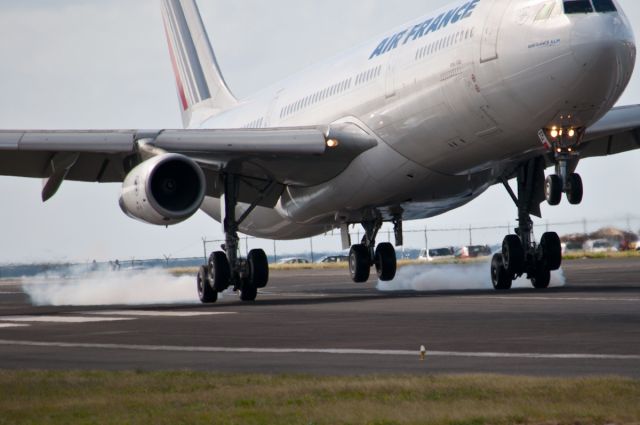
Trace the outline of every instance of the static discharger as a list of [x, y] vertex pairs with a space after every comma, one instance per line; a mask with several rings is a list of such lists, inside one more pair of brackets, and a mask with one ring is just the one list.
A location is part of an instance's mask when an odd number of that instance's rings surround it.
[[421, 345], [420, 350], [420, 361], [425, 361], [426, 359], [427, 351], [425, 346], [423, 345]]

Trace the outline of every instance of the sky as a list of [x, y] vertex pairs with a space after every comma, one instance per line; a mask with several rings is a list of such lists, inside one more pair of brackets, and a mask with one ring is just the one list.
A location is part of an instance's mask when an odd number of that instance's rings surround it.
[[[158, 0], [12, 0], [0, 2], [0, 129], [110, 129], [177, 128], [181, 127], [178, 103], [163, 31]], [[392, 5], [386, 0], [243, 0], [239, 1], [199, 0], [201, 11], [225, 78], [236, 95], [244, 97], [271, 83], [447, 3], [443, 0], [400, 0]], [[0, 262], [111, 260], [115, 259], [202, 256], [202, 238], [217, 239], [222, 236], [220, 225], [201, 213], [182, 224], [167, 229], [139, 223], [125, 216], [117, 205], [121, 186], [65, 182], [56, 196], [44, 205], [40, 199], [42, 181], [0, 176]], [[582, 161], [579, 168], [585, 183], [585, 200], [581, 206], [543, 207], [544, 222], [557, 223], [587, 219], [595, 224], [620, 221], [640, 230], [640, 190], [637, 184], [640, 151], [612, 157]], [[467, 206], [430, 220], [406, 223], [408, 229], [506, 225], [515, 220], [516, 210], [503, 188], [497, 186]], [[620, 104], [640, 104], [640, 66], [637, 71]], [[636, 29], [640, 33], [640, 4], [635, 0], [618, 0]], [[316, 238], [315, 249], [339, 249], [338, 238]], [[279, 252], [307, 247], [309, 242], [279, 244]], [[408, 243], [420, 248], [423, 238], [409, 234]], [[497, 238], [477, 233], [475, 240]]]

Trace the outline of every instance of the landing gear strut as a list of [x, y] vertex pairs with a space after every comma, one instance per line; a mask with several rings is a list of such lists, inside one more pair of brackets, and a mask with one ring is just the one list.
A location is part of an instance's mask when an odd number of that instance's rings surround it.
[[[212, 303], [217, 301], [218, 293], [222, 292], [231, 287], [240, 293], [241, 301], [252, 301], [256, 299], [258, 290], [267, 286], [269, 278], [269, 269], [267, 257], [264, 251], [259, 249], [251, 250], [245, 260], [239, 256], [239, 243], [238, 228], [260, 202], [260, 198], [246, 210], [240, 218], [236, 218], [236, 209], [238, 202], [239, 181], [236, 175], [228, 174], [223, 177], [225, 190], [224, 199], [223, 221], [225, 237], [224, 251], [213, 252], [210, 256], [207, 265], [200, 268], [197, 279], [199, 299], [204, 303]], [[272, 188], [270, 184], [264, 189], [263, 194]]]
[[[397, 262], [395, 249], [391, 243], [381, 243], [376, 246], [376, 237], [383, 223], [382, 219], [379, 215], [374, 218], [362, 221], [365, 232], [365, 234], [360, 244], [352, 245], [349, 256], [349, 268], [352, 280], [357, 283], [362, 283], [367, 281], [370, 276], [371, 267], [375, 265], [378, 277], [382, 281], [390, 281], [394, 279], [397, 271]], [[402, 245], [402, 220], [400, 216], [396, 216], [393, 221], [394, 225], [394, 231], [396, 238], [396, 245]]]
[[545, 198], [542, 188], [546, 189], [544, 175], [545, 162], [543, 158], [537, 158], [527, 162], [518, 169], [517, 175], [518, 195], [515, 195], [505, 179], [503, 183], [518, 208], [518, 227], [513, 235], [507, 235], [503, 241], [502, 252], [494, 255], [491, 266], [491, 276], [493, 285], [496, 290], [510, 290], [514, 280], [526, 274], [528, 278], [536, 289], [543, 289], [548, 288], [550, 281], [550, 272], [560, 268], [562, 260], [561, 243], [557, 234], [552, 232], [544, 233], [539, 244], [534, 241], [532, 215], [541, 217], [540, 204]]

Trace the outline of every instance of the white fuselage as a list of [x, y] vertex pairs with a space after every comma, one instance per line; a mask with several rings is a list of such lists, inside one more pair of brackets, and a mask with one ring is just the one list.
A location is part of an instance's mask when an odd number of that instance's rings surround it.
[[[635, 44], [631, 28], [623, 12], [564, 15], [562, 0], [460, 0], [333, 59], [279, 83], [202, 124], [202, 128], [275, 127], [330, 124], [343, 121], [354, 123], [379, 139], [377, 146], [356, 158], [342, 174], [316, 187], [287, 187], [275, 209], [257, 208], [241, 226], [241, 232], [255, 236], [282, 239], [301, 238], [321, 233], [344, 223], [358, 222], [373, 208], [387, 217], [402, 210], [405, 220], [431, 217], [466, 204], [495, 183], [515, 161], [545, 153], [536, 133], [553, 125], [589, 127], [610, 110], [629, 82], [635, 61]], [[219, 199], [207, 198], [202, 208], [215, 219], [220, 219]]]

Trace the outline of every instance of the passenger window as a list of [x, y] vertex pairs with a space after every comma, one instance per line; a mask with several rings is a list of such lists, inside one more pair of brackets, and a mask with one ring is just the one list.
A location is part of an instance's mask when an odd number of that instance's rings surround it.
[[566, 14], [572, 14], [589, 13], [593, 12], [592, 6], [589, 0], [564, 0], [564, 8]]
[[593, 0], [593, 4], [595, 8], [596, 12], [617, 12], [616, 6], [614, 4], [612, 0]]

